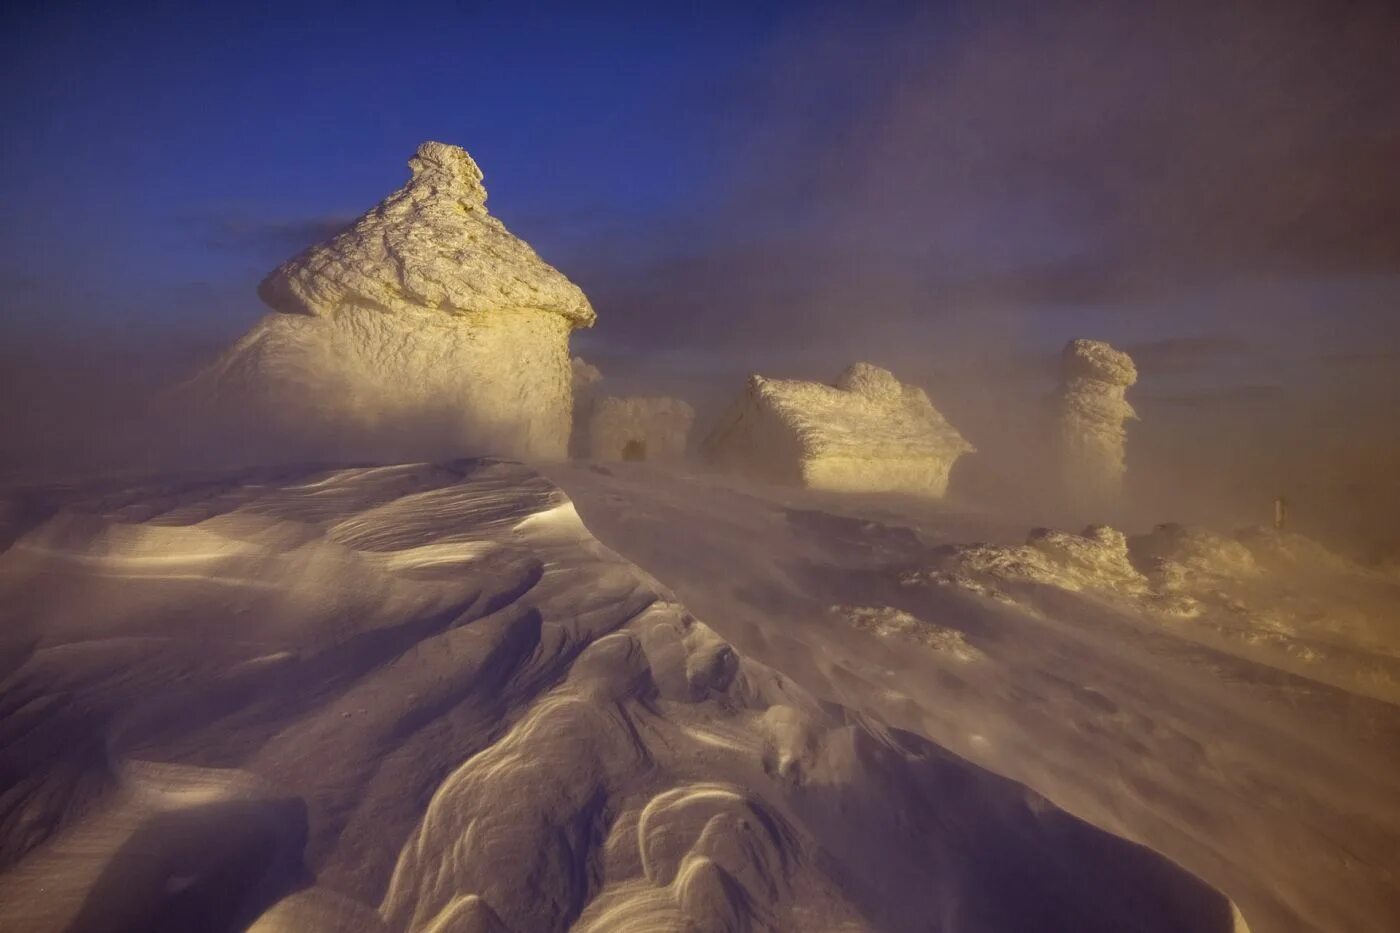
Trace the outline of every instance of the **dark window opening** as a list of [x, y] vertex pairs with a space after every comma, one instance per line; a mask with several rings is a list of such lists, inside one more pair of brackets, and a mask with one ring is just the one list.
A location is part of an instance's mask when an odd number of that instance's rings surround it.
[[636, 439], [627, 441], [622, 450], [622, 459], [625, 461], [644, 461], [646, 458], [646, 451], [645, 442]]

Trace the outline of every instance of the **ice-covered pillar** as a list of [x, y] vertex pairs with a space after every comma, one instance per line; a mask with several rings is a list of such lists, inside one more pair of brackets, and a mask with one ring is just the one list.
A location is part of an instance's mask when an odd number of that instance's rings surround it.
[[1112, 505], [1121, 495], [1125, 470], [1125, 422], [1138, 417], [1125, 397], [1126, 390], [1137, 381], [1137, 371], [1130, 357], [1105, 342], [1083, 339], [1069, 341], [1062, 354], [1062, 380], [1057, 400], [1057, 447], [1063, 487], [1070, 504], [1078, 508], [1099, 508]]

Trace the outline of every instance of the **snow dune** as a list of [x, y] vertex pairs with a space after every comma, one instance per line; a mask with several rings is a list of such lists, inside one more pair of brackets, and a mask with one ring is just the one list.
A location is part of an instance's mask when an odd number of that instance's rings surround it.
[[1256, 933], [1307, 931], [1370, 933], [1400, 928], [1400, 615], [1400, 576], [1352, 563], [1299, 536], [1254, 529], [1234, 536], [1170, 525], [1130, 537], [1104, 527], [1078, 533], [1035, 531], [1006, 518], [907, 497], [835, 495], [739, 484], [725, 477], [628, 464], [574, 465], [547, 468], [599, 539], [655, 575], [745, 657], [778, 669], [815, 696], [885, 728], [904, 730], [1031, 788], [1080, 818], [1164, 854], [1231, 897]]
[[[255, 470], [126, 486], [30, 490], [8, 500], [0, 582], [0, 928], [19, 930], [497, 931], [810, 930], [1231, 931], [1238, 921], [1226, 897], [1155, 852], [1079, 821], [1037, 793], [952, 755], [867, 704], [824, 697], [744, 652], [746, 618], [698, 621], [670, 588], [593, 539], [568, 496], [537, 474], [512, 462], [464, 461], [376, 468]], [[829, 609], [830, 622], [873, 645], [908, 634], [911, 622], [888, 612]], [[952, 667], [992, 664], [969, 641], [946, 633], [917, 643]], [[653, 493], [639, 494], [636, 518], [654, 522]], [[703, 550], [710, 529], [699, 523], [690, 544]], [[969, 716], [959, 728], [995, 732]], [[775, 615], [771, 646], [786, 638]], [[679, 548], [692, 530], [672, 527]]]

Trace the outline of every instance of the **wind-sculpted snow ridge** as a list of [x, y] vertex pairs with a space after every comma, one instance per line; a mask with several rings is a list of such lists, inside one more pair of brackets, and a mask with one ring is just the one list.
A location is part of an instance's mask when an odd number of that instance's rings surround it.
[[[877, 724], [920, 736], [996, 773], [1014, 779], [1083, 820], [1149, 846], [1229, 894], [1257, 933], [1363, 933], [1400, 928], [1400, 881], [1393, 868], [1400, 846], [1400, 706], [1393, 701], [1397, 577], [1355, 565], [1298, 536], [1256, 530], [1229, 537], [1174, 526], [1133, 538], [1101, 526], [1082, 535], [1038, 530], [1027, 539], [1021, 521], [926, 499], [853, 495], [737, 483], [732, 477], [625, 463], [600, 470], [570, 463], [549, 468], [597, 538], [659, 578], [744, 657], [778, 668], [803, 690]], [[1295, 629], [1288, 643], [1324, 653], [1308, 660], [1260, 635], [1271, 614]], [[1054, 929], [1051, 923], [1029, 921], [1006, 929]]]
[[[1078, 822], [1023, 788], [956, 759], [923, 740], [809, 695], [783, 675], [743, 657], [653, 579], [591, 538], [566, 495], [525, 467], [495, 460], [365, 468], [290, 468], [101, 488], [29, 491], [0, 560], [0, 928], [32, 931], [145, 930], [368, 931], [939, 930], [1228, 931], [1235, 922], [1227, 899], [1154, 853]], [[902, 640], [921, 631], [907, 620], [851, 608], [852, 621]], [[959, 638], [932, 639], [931, 650], [962, 651]]]
[[1356, 564], [1299, 535], [1250, 528], [1231, 538], [1204, 529], [1164, 524], [1148, 534], [1129, 538], [1108, 526], [1091, 526], [1078, 535], [1044, 529], [1033, 531], [1025, 545], [1012, 547], [981, 545], [953, 548], [933, 566], [908, 572], [903, 579], [910, 584], [929, 582], [952, 585], [1034, 610], [1038, 603], [1032, 584], [1088, 594], [1179, 626], [1183, 634], [1222, 649], [1311, 676], [1390, 702], [1400, 702], [1400, 649], [1394, 640], [1395, 606], [1400, 605], [1400, 578]]

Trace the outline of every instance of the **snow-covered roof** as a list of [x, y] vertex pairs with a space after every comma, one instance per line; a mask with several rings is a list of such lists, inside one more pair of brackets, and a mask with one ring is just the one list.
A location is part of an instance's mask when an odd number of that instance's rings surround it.
[[974, 449], [933, 406], [924, 390], [902, 384], [888, 371], [867, 363], [856, 363], [832, 385], [800, 380], [771, 379], [756, 375], [751, 378], [749, 391], [757, 403], [769, 408], [794, 431], [804, 451], [811, 455], [836, 456], [847, 454], [865, 459], [886, 458], [955, 457]]
[[348, 303], [388, 311], [425, 308], [460, 314], [537, 309], [560, 314], [577, 327], [591, 326], [597, 316], [583, 292], [487, 212], [481, 171], [465, 149], [438, 142], [424, 142], [409, 163], [413, 175], [406, 184], [329, 241], [312, 247], [277, 268], [259, 285], [259, 296], [276, 311], [323, 316]]

